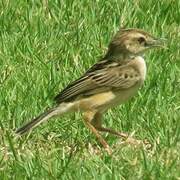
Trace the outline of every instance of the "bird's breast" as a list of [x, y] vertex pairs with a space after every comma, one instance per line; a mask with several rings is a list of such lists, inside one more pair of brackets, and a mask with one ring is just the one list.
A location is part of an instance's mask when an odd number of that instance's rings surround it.
[[143, 58], [144, 57], [138, 56], [137, 56], [134, 61], [134, 62], [136, 65], [142, 79], [142, 81], [144, 81], [146, 76], [147, 69], [145, 61]]

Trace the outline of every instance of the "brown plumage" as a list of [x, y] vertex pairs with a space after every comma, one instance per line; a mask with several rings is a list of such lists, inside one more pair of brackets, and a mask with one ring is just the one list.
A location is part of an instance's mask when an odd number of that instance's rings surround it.
[[42, 122], [47, 120], [52, 117], [63, 114], [67, 112], [82, 111], [84, 114], [84, 121], [88, 128], [94, 133], [106, 150], [110, 153], [111, 151], [107, 143], [97, 131], [103, 131], [111, 133], [118, 136], [124, 137], [128, 137], [128, 135], [106, 128], [102, 127], [101, 123], [101, 119], [102, 115], [107, 109], [119, 104], [122, 104], [134, 95], [144, 82], [146, 74], [146, 65], [144, 60], [141, 56], [145, 51], [154, 47], [158, 47], [162, 45], [161, 41], [149, 34], [139, 29], [121, 29], [114, 37], [108, 46], [108, 50], [105, 56], [98, 62], [94, 65], [83, 75], [78, 79], [70, 84], [55, 97], [55, 101], [57, 102], [57, 105], [46, 112], [42, 114], [16, 131], [17, 134], [21, 135], [27, 132], [31, 129], [35, 127]]

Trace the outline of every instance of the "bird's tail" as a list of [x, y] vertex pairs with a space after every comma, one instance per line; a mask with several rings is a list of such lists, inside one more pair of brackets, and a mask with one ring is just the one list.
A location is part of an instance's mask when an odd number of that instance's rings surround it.
[[16, 130], [15, 133], [19, 135], [21, 135], [25, 134], [25, 133], [39, 125], [41, 123], [55, 116], [63, 114], [66, 112], [67, 112], [72, 109], [73, 104], [71, 103], [62, 103], [61, 105], [54, 107], [48, 110], [41, 114], [40, 115], [29, 122]]

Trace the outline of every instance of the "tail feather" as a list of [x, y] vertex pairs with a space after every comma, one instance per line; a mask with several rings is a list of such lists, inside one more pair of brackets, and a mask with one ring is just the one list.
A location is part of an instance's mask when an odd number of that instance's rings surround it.
[[45, 112], [41, 114], [37, 117], [32, 120], [23, 126], [19, 128], [15, 131], [16, 134], [21, 135], [22, 135], [39, 125], [41, 123], [53, 117], [66, 112], [69, 111], [72, 106], [71, 104], [61, 104], [63, 105], [52, 108]]

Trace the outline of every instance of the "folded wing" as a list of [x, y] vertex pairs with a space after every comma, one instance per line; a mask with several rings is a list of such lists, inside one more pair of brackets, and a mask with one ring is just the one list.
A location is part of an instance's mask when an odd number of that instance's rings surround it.
[[103, 64], [101, 61], [101, 63], [97, 64], [86, 72], [82, 77], [68, 85], [68, 86], [55, 97], [55, 100], [59, 103], [74, 100], [74, 99], [95, 94], [113, 89], [125, 89], [129, 88], [133, 86], [140, 80], [140, 76], [137, 70], [132, 66], [128, 63], [127, 64], [117, 63], [118, 62], [114, 63], [107, 64], [107, 62]]

